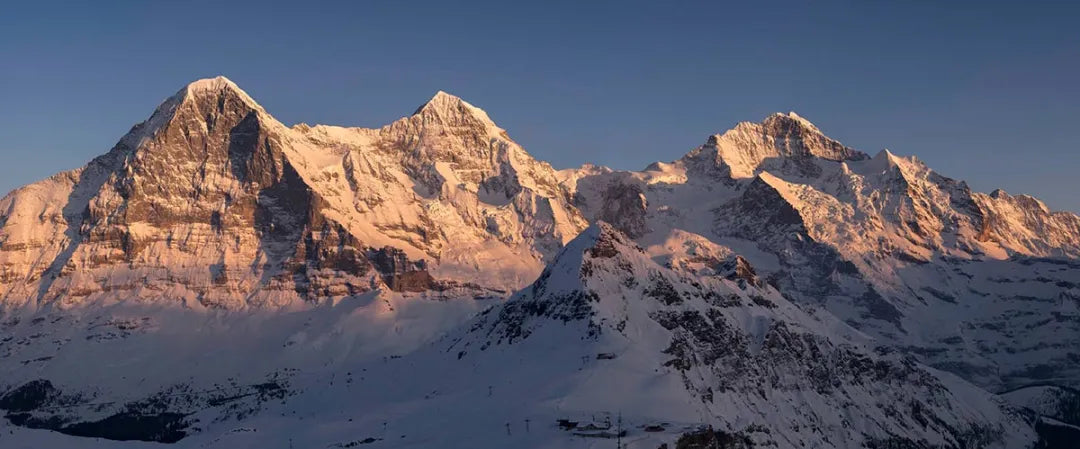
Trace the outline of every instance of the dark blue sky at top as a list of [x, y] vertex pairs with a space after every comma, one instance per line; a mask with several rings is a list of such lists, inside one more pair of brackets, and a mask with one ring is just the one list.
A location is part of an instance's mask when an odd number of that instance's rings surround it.
[[797, 111], [831, 136], [871, 154], [885, 147], [898, 154], [918, 156], [944, 175], [967, 180], [976, 190], [1034, 194], [1056, 209], [1080, 210], [1080, 147], [1075, 136], [1080, 116], [1080, 8], [1068, 2], [543, 2], [156, 2], [134, 1], [86, 2], [12, 1], [0, 13], [0, 186], [4, 191], [64, 169], [73, 168], [108, 150], [133, 124], [146, 118], [160, 101], [195, 79], [223, 74], [233, 79], [281, 121], [376, 127], [408, 114], [438, 90], [446, 90], [480, 107], [536, 157], [562, 169], [588, 162], [636, 170], [655, 160], [671, 160], [742, 120], [758, 121], [774, 111]]

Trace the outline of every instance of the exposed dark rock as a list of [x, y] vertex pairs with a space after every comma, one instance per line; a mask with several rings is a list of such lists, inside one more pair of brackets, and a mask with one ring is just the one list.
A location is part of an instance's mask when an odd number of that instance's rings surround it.
[[740, 281], [746, 284], [760, 287], [764, 284], [758, 277], [755, 270], [749, 262], [741, 256], [736, 255], [734, 258], [727, 261], [722, 265], [717, 270], [724, 275], [727, 279]]
[[114, 440], [137, 440], [170, 443], [178, 441], [187, 434], [183, 431], [188, 425], [184, 420], [185, 415], [177, 413], [145, 413], [132, 408], [97, 421], [80, 422], [63, 413], [63, 408], [79, 398], [66, 398], [47, 380], [35, 380], [21, 386], [5, 394], [0, 401], [0, 408], [9, 412], [5, 417], [14, 425], [38, 429], [48, 429], [75, 436], [104, 438]]
[[14, 413], [30, 411], [46, 405], [56, 398], [60, 396], [60, 391], [56, 389], [50, 381], [42, 379], [29, 382], [6, 393], [0, 399], [0, 409]]
[[655, 272], [650, 276], [649, 285], [643, 293], [661, 302], [666, 305], [675, 305], [683, 302], [683, 300], [673, 284], [665, 277], [661, 274]]
[[752, 449], [754, 445], [748, 436], [720, 431], [716, 431], [709, 427], [681, 435], [676, 443], [675, 449]]
[[386, 247], [371, 252], [369, 256], [372, 262], [381, 275], [384, 281], [393, 291], [404, 292], [419, 292], [433, 289], [436, 285], [435, 281], [426, 270], [426, 265], [423, 260], [415, 261], [410, 261], [402, 250], [390, 247]]
[[185, 420], [186, 415], [174, 413], [165, 413], [150, 415], [145, 415], [130, 413], [119, 413], [98, 421], [76, 423], [52, 430], [75, 436], [101, 438], [122, 441], [132, 440], [171, 443], [178, 442], [188, 434], [184, 431], [189, 425]]
[[1035, 428], [1038, 434], [1038, 440], [1033, 449], [1074, 449], [1080, 441], [1080, 429], [1071, 426], [1054, 424], [1041, 419], [1037, 421]]
[[609, 223], [621, 232], [633, 239], [639, 237], [648, 231], [645, 220], [648, 207], [642, 190], [636, 183], [613, 182], [602, 193], [602, 204], [598, 215], [595, 219]]

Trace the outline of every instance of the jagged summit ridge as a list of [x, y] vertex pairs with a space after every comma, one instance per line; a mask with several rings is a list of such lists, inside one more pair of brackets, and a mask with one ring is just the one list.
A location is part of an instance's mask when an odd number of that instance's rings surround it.
[[[375, 130], [324, 125], [283, 127], [229, 80], [217, 77], [189, 84], [111, 150], [84, 167], [17, 190], [0, 200], [0, 406], [25, 425], [72, 432], [107, 431], [111, 421], [164, 419], [165, 430], [185, 429], [190, 447], [274, 446], [289, 438], [306, 447], [415, 446], [439, 439], [455, 447], [563, 447], [580, 442], [578, 431], [610, 437], [603, 414], [622, 410], [634, 444], [670, 448], [687, 430], [710, 425], [725, 436], [767, 447], [1031, 447], [1033, 424], [991, 393], [1038, 384], [1078, 387], [1080, 217], [1049, 210], [1032, 197], [973, 193], [964, 183], [939, 175], [918, 160], [881, 151], [873, 158], [834, 141], [796, 113], [776, 114], [717, 135], [682, 159], [634, 173], [592, 166], [557, 173], [522, 149], [481, 110], [456, 97], [440, 92], [414, 113]], [[118, 365], [145, 378], [136, 383], [116, 374]], [[546, 424], [562, 421], [584, 423], [572, 432]], [[41, 401], [12, 404], [27, 391]]]
[[742, 122], [727, 132], [710, 136], [705, 144], [686, 155], [681, 161], [708, 170], [718, 170], [722, 175], [737, 178], [751, 178], [760, 169], [803, 172], [815, 170], [808, 158], [834, 161], [861, 160], [869, 158], [866, 154], [848, 147], [826, 136], [814, 124], [794, 113], [774, 113], [760, 123]]
[[803, 127], [811, 131], [817, 132], [821, 132], [812, 122], [796, 113], [795, 111], [790, 111], [787, 113], [778, 112], [769, 116], [765, 121], [767, 122], [774, 121], [778, 121], [782, 122], [787, 121], [793, 121]]
[[[441, 92], [416, 114], [377, 130], [316, 126], [287, 128], [267, 113], [255, 100], [224, 76], [192, 82], [158, 107], [148, 120], [134, 127], [108, 154], [95, 160], [71, 185], [46, 182], [60, 200], [60, 212], [41, 197], [10, 198], [25, 212], [6, 217], [0, 235], [8, 248], [32, 248], [33, 252], [0, 251], [0, 265], [7, 267], [0, 284], [5, 303], [60, 301], [73, 305], [105, 297], [159, 298], [230, 308], [349, 296], [377, 289], [440, 295], [467, 290], [479, 295], [502, 296], [532, 280], [547, 258], [586, 225], [570, 205], [550, 166], [536, 161], [494, 125], [481, 109]], [[142, 281], [114, 285], [119, 272]], [[479, 272], [499, 260], [499, 268]]]

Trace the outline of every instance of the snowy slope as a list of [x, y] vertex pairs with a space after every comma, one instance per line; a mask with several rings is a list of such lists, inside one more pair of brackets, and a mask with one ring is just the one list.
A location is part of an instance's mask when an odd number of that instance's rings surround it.
[[[289, 349], [251, 352], [274, 360], [248, 372], [284, 367], [262, 378], [229, 377], [227, 382], [199, 385], [207, 379], [226, 376], [226, 368], [200, 370], [201, 380], [184, 382], [139, 404], [143, 408], [185, 413], [180, 430], [193, 433], [176, 443], [185, 447], [287, 446], [332, 447], [367, 441], [373, 447], [611, 447], [621, 428], [627, 447], [673, 446], [680, 436], [706, 425], [758, 447], [1025, 447], [1036, 440], [1030, 422], [993, 396], [953, 376], [930, 369], [896, 354], [874, 354], [862, 335], [828, 315], [811, 315], [747, 273], [693, 277], [661, 266], [622, 234], [602, 222], [589, 228], [563, 249], [535, 283], [438, 340], [389, 357], [323, 348], [302, 357]], [[76, 410], [93, 401], [70, 380], [29, 414], [40, 421], [101, 419], [117, 409]], [[253, 335], [278, 336], [268, 328], [289, 328], [294, 317], [306, 316], [312, 332], [324, 328], [335, 309], [283, 316]], [[123, 338], [134, 348], [167, 348], [148, 333]], [[55, 437], [18, 431], [21, 441], [49, 441], [52, 445]], [[151, 355], [131, 356], [133, 367], [154, 366]], [[307, 352], [320, 337], [311, 335], [295, 344]], [[122, 392], [137, 397], [141, 383]], [[223, 350], [258, 344], [242, 341]], [[558, 420], [574, 421], [574, 426], [558, 427]], [[344, 339], [325, 339], [323, 344], [340, 344]], [[339, 354], [321, 363], [315, 356]], [[198, 360], [192, 356], [172, 354], [182, 360]], [[206, 346], [190, 341], [182, 346]]]
[[580, 378], [558, 402], [561, 411], [581, 416], [604, 410], [620, 411], [634, 422], [697, 422], [733, 433], [747, 435], [756, 445], [790, 447], [858, 447], [877, 442], [957, 446], [983, 439], [1012, 448], [1030, 439], [1023, 421], [998, 405], [991, 395], [946, 374], [936, 373], [905, 358], [872, 353], [863, 336], [828, 315], [809, 315], [773, 289], [749, 276], [690, 276], [660, 266], [626, 237], [601, 221], [578, 237], [535, 283], [501, 308], [487, 313], [446, 350], [482, 365], [489, 358], [526, 357], [520, 372], [536, 374], [551, 356], [534, 356], [545, 351], [582, 355], [588, 374], [576, 376], [569, 372], [545, 378]]
[[884, 149], [872, 157], [825, 137], [819, 129], [795, 114], [774, 114], [760, 124], [743, 122], [672, 163], [656, 163], [640, 172], [615, 171], [593, 166], [559, 172], [560, 179], [574, 193], [575, 203], [589, 219], [608, 220], [643, 245], [659, 249], [685, 231], [738, 250], [771, 283], [803, 305], [822, 306], [846, 322], [878, 338], [884, 344], [917, 355], [921, 360], [995, 390], [1046, 381], [1075, 385], [1078, 378], [1075, 349], [1080, 331], [1075, 312], [1080, 292], [1080, 231], [1076, 214], [1051, 211], [1036, 199], [997, 192], [987, 195], [973, 192], [962, 182], [943, 177], [913, 157], [899, 157]]
[[181, 447], [613, 447], [620, 426], [630, 448], [683, 447], [710, 425], [719, 440], [757, 447], [1032, 447], [1050, 425], [1059, 440], [1070, 431], [1080, 361], [1080, 219], [1023, 195], [977, 193], [917, 161], [883, 150], [874, 156], [846, 147], [795, 113], [775, 114], [758, 123], [742, 123], [676, 160], [634, 172], [592, 166], [560, 171], [524, 152], [484, 111], [441, 91], [410, 115], [379, 129], [281, 124], [231, 81], [221, 77], [193, 82], [168, 99], [108, 152], [82, 167], [18, 189], [0, 200], [0, 379], [0, 447], [139, 447], [173, 441]]

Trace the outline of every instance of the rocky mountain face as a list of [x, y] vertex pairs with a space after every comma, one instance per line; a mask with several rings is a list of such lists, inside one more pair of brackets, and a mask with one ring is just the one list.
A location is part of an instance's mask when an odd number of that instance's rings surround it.
[[441, 91], [413, 115], [378, 130], [319, 126], [286, 128], [228, 79], [218, 78], [194, 82], [163, 103], [147, 121], [134, 127], [113, 149], [84, 167], [17, 190], [0, 201], [2, 216], [0, 235], [0, 289], [5, 304], [50, 303], [66, 306], [103, 300], [134, 299], [175, 301], [231, 309], [254, 305], [280, 306], [323, 298], [342, 298], [378, 289], [455, 296], [504, 296], [533, 279], [549, 256], [587, 225], [555, 179], [551, 166], [532, 159], [480, 110]]
[[227, 78], [195, 81], [168, 99], [110, 150], [83, 167], [13, 191], [0, 201], [0, 406], [0, 440], [52, 447], [140, 447], [139, 441], [170, 442], [186, 447], [422, 447], [438, 441], [442, 447], [827, 447], [916, 448], [1065, 447], [1078, 435], [1075, 405], [1080, 367], [1080, 219], [1023, 195], [977, 193], [914, 159], [882, 151], [874, 156], [846, 147], [795, 113], [777, 114], [714, 136], [679, 160], [629, 172], [594, 166], [558, 171], [529, 155], [481, 110], [443, 91], [408, 116], [378, 129], [281, 124]]

